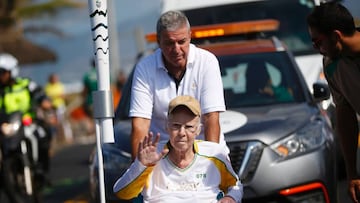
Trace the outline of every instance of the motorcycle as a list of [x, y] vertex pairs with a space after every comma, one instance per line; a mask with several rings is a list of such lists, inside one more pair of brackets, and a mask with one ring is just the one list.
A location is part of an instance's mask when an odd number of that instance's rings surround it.
[[43, 173], [40, 160], [41, 158], [41, 150], [44, 144], [40, 141], [43, 139], [47, 139], [47, 133], [46, 129], [35, 122], [30, 115], [19, 112], [15, 112], [13, 113], [4, 115], [0, 115], [0, 136], [1, 158], [0, 163], [2, 188], [11, 203], [36, 203], [41, 202], [41, 190], [43, 186]]

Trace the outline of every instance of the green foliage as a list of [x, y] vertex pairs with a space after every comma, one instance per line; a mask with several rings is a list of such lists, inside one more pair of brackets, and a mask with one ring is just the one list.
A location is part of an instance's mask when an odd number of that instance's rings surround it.
[[85, 4], [73, 1], [74, 0], [51, 0], [51, 1], [43, 3], [26, 5], [19, 7], [15, 9], [16, 16], [20, 18], [29, 18], [38, 17], [46, 14], [50, 15], [54, 15], [63, 8], [79, 8], [87, 5], [85, 5]]

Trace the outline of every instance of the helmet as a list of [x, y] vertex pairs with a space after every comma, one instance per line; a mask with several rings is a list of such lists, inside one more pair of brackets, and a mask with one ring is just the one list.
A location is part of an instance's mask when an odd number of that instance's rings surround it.
[[4, 69], [11, 72], [11, 77], [17, 77], [19, 71], [18, 64], [18, 60], [13, 56], [9, 54], [5, 53], [0, 53], [0, 69]]

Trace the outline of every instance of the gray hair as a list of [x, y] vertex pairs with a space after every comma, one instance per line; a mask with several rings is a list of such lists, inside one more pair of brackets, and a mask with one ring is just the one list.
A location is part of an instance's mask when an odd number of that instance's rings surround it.
[[168, 31], [174, 31], [177, 29], [181, 28], [182, 26], [186, 25], [189, 30], [190, 30], [190, 24], [187, 17], [186, 18], [185, 14], [179, 11], [168, 11], [164, 13], [163, 13], [158, 20], [157, 23], [156, 32], [157, 30], [157, 38], [159, 41], [161, 32], [165, 30]]

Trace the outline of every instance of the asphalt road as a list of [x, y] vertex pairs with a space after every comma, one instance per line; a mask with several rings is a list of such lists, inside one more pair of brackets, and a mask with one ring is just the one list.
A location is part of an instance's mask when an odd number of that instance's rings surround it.
[[[90, 202], [89, 185], [88, 183], [89, 179], [88, 164], [89, 166], [89, 156], [92, 150], [95, 146], [94, 139], [86, 139], [86, 141], [83, 140], [70, 145], [65, 145], [58, 149], [51, 159], [51, 169], [49, 175], [51, 186], [46, 187], [43, 192], [43, 203], [86, 203]], [[5, 195], [1, 194], [0, 199], [0, 203], [9, 203]]]
[[85, 144], [81, 143], [83, 144], [78, 144], [67, 146], [58, 151], [52, 158], [50, 178], [51, 180], [52, 186], [45, 189], [44, 192], [44, 203], [84, 203], [89, 202], [90, 198], [88, 182], [89, 180], [88, 166], [89, 164], [89, 156], [92, 150], [95, 146], [95, 143], [89, 143]]

